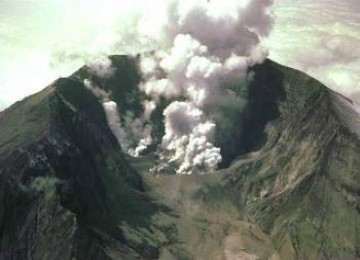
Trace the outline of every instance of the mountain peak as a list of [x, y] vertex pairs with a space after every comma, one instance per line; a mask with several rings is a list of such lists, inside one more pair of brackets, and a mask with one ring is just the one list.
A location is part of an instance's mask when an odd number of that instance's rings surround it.
[[113, 76], [105, 79], [89, 73], [89, 67], [84, 67], [68, 78], [59, 79], [46, 89], [14, 105], [0, 114], [0, 259], [9, 259], [166, 259], [355, 259], [360, 257], [360, 206], [359, 202], [360, 164], [360, 142], [355, 133], [357, 114], [352, 112], [350, 102], [303, 73], [279, 65], [269, 60], [252, 68], [253, 77], [247, 94], [248, 100], [240, 121], [235, 117], [230, 139], [218, 143], [224, 159], [218, 170], [210, 174], [184, 176], [172, 174], [171, 165], [162, 174], [152, 174], [150, 170], [159, 163], [156, 152], [164, 132], [163, 117], [164, 104], [157, 107], [150, 118], [154, 143], [143, 156], [136, 158], [128, 155], [109, 125], [103, 104], [83, 82], [87, 79], [98, 85], [117, 105], [120, 113], [130, 111], [135, 118], [143, 114], [142, 95], [137, 87], [143, 81], [138, 69], [138, 62], [141, 57], [111, 56]]

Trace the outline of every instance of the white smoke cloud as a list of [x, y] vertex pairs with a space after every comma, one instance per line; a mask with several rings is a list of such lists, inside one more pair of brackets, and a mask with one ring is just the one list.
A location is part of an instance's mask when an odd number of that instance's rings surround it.
[[145, 100], [143, 103], [144, 111], [143, 116], [144, 120], [149, 120], [151, 115], [156, 108], [156, 102], [154, 101]]
[[144, 123], [146, 121], [142, 118], [136, 118], [130, 113], [126, 114], [123, 121], [121, 120], [116, 102], [112, 101], [108, 101], [103, 103], [104, 110], [106, 114], [108, 124], [112, 132], [116, 138], [118, 142], [124, 151], [130, 155], [136, 157], [140, 156], [142, 152], [146, 150], [148, 146], [152, 144], [152, 139], [151, 134], [152, 130], [151, 126]]
[[[170, 157], [170, 161], [176, 162], [180, 165], [176, 172], [180, 174], [190, 174], [196, 172], [200, 172], [201, 173], [215, 170], [218, 164], [221, 160], [220, 149], [215, 147], [211, 142], [214, 138], [216, 125], [212, 122], [207, 120], [203, 112], [192, 104], [188, 102], [181, 102], [175, 101], [168, 106], [164, 111], [165, 121], [165, 129], [166, 133], [163, 138], [162, 147], [169, 151], [175, 151]], [[166, 154], [167, 158], [170, 155]]]
[[112, 63], [111, 60], [107, 57], [100, 57], [96, 59], [87, 64], [88, 69], [89, 73], [96, 76], [100, 78], [108, 78], [112, 76], [115, 71], [116, 70], [112, 67]]
[[[111, 93], [104, 93], [102, 87], [89, 80], [84, 82], [85, 86], [95, 94], [103, 103], [110, 127], [124, 149], [133, 154], [139, 154], [151, 141], [151, 128], [146, 122], [162, 96], [167, 99], [181, 99], [182, 103], [172, 103], [165, 111], [165, 134], [161, 147], [177, 164], [177, 173], [206, 172], [213, 171], [221, 160], [220, 149], [214, 145], [218, 127], [226, 118], [227, 113], [230, 109], [241, 113], [246, 99], [238, 88], [247, 80], [247, 71], [250, 66], [261, 62], [267, 57], [267, 51], [261, 47], [259, 39], [268, 35], [272, 27], [273, 16], [270, 10], [273, 0], [155, 0], [150, 2], [145, 0], [129, 1], [108, 0], [104, 2], [89, 1], [76, 5], [85, 14], [90, 25], [78, 31], [87, 35], [75, 34], [85, 40], [76, 45], [67, 40], [68, 48], [55, 48], [54, 59], [51, 63], [54, 68], [60, 64], [91, 60], [95, 57], [119, 53], [126, 54], [139, 53], [149, 53], [140, 61], [144, 79], [140, 87], [151, 103], [144, 103], [145, 113], [137, 119], [131, 114], [118, 114], [117, 104], [111, 101]], [[110, 60], [101, 58], [93, 63], [88, 64], [88, 71], [95, 76], [102, 78], [110, 77], [113, 71]], [[170, 123], [172, 114], [177, 117], [179, 126], [193, 125], [182, 134], [177, 133], [179, 127]], [[80, 15], [67, 6], [68, 11], [76, 17]], [[78, 23], [70, 23], [69, 30]]]
[[104, 101], [108, 101], [109, 99], [110, 94], [104, 90], [100, 88], [94, 83], [90, 80], [89, 79], [85, 79], [84, 82], [84, 86], [89, 90], [97, 97], [101, 100]]
[[[152, 139], [151, 135], [152, 129], [150, 125], [146, 124], [150, 117], [152, 112], [156, 107], [155, 101], [143, 101], [144, 112], [141, 117], [137, 118], [130, 112], [128, 112], [124, 115], [122, 121], [117, 103], [111, 100], [111, 93], [108, 92], [101, 88], [89, 79], [84, 79], [84, 86], [94, 94], [102, 103], [106, 116], [109, 127], [120, 145], [125, 152], [133, 156], [137, 157], [152, 144]], [[90, 74], [91, 75], [101, 79], [107, 79], [112, 77], [115, 73], [115, 69], [112, 65], [112, 61], [107, 57], [101, 57], [87, 64], [87, 69]]]
[[140, 155], [152, 142], [151, 131], [152, 133], [152, 128], [148, 123], [147, 125], [143, 114], [141, 117], [134, 118], [136, 117], [131, 112], [127, 112], [124, 117], [123, 127], [127, 135], [125, 140], [120, 141], [120, 143], [127, 143], [129, 147], [128, 146], [127, 152], [131, 155], [136, 157]]
[[[177, 173], [182, 174], [212, 172], [222, 160], [219, 148], [214, 146], [216, 127], [216, 123], [221, 123], [222, 119], [219, 111], [230, 108], [240, 113], [244, 107], [244, 97], [240, 95], [238, 89], [232, 89], [242, 81], [246, 81], [248, 68], [263, 61], [267, 56], [267, 52], [259, 43], [259, 37], [267, 36], [271, 30], [273, 18], [269, 8], [273, 1], [264, 0], [222, 1], [218, 0], [204, 1], [200, 0], [196, 1], [186, 0], [182, 1], [164, 1], [161, 11], [148, 15], [144, 15], [139, 22], [140, 33], [157, 42], [162, 51], [144, 58], [141, 63], [145, 81], [139, 88], [156, 101], [161, 97], [169, 99], [178, 98], [185, 99], [181, 102], [174, 101], [164, 111], [165, 135], [160, 146], [164, 149], [162, 158], [170, 158], [170, 162], [176, 162], [178, 166]], [[152, 21], [153, 27], [147, 26]]]
[[[0, 83], [0, 102], [4, 107], [30, 94], [37, 92], [59, 77], [66, 77], [85, 63], [99, 56], [115, 54], [132, 54], [152, 50], [162, 49], [154, 46], [152, 37], [143, 37], [147, 34], [152, 35], [174, 15], [169, 15], [168, 7], [172, 8], [181, 15], [186, 14], [191, 5], [184, 1], [181, 14], [174, 5], [175, 1], [157, 0], [152, 1], [144, 0], [111, 0], [95, 1], [73, 0], [52, 1], [38, 0], [18, 2], [19, 1], [0, 1]], [[344, 45], [343, 49], [350, 49], [357, 47], [360, 37], [358, 28], [360, 20], [359, 0], [346, 0], [342, 1], [332, 0], [277, 0], [274, 9], [277, 16], [277, 23], [269, 41], [270, 57], [278, 62], [304, 70], [334, 89], [346, 94], [359, 90], [358, 80], [359, 63], [340, 59], [331, 61], [325, 66], [316, 67], [308, 66], [304, 60], [299, 61], [304, 53], [315, 49], [313, 58], [306, 61], [319, 60], [318, 54], [323, 47], [317, 44], [323, 37], [336, 36]], [[248, 6], [242, 16], [250, 28], [256, 27], [257, 34], [266, 35], [270, 30], [269, 26], [258, 26], [257, 24], [266, 24], [269, 18], [261, 14], [270, 2], [265, 0], [250, 1], [246, 0], [233, 1], [225, 0], [214, 2], [214, 11], [208, 12], [217, 14], [228, 13], [227, 17], [236, 17], [236, 6]], [[218, 32], [219, 45], [229, 34], [223, 27], [211, 26], [203, 29]], [[355, 45], [349, 46], [346, 42], [347, 36], [355, 39]], [[184, 20], [188, 21], [205, 16], [193, 16]], [[152, 19], [146, 18], [143, 13], [152, 13]], [[178, 26], [173, 30], [168, 25], [168, 30], [179, 33]], [[230, 34], [232, 38], [245, 34]], [[138, 33], [137, 26], [143, 30], [142, 34]], [[140, 27], [139, 20], [145, 20]], [[188, 30], [182, 34], [192, 34]], [[167, 45], [172, 45], [172, 41], [168, 41]], [[203, 6], [208, 1], [203, 1]]]
[[127, 135], [122, 127], [121, 120], [118, 112], [118, 108], [116, 102], [112, 101], [108, 101], [103, 103], [104, 110], [106, 114], [108, 124], [112, 132], [118, 141], [119, 143], [125, 150], [128, 149], [128, 145], [125, 141], [127, 140]]

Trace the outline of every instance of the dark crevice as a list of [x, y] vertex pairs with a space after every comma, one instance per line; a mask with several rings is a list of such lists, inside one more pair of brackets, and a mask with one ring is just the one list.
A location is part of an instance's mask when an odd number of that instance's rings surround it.
[[228, 133], [235, 136], [239, 134], [239, 138], [234, 138], [235, 141], [232, 145], [233, 148], [232, 152], [228, 152], [229, 147], [222, 147], [223, 162], [218, 166], [221, 168], [227, 168], [236, 157], [240, 156], [259, 149], [266, 143], [267, 137], [265, 130], [267, 123], [279, 117], [280, 115], [278, 102], [285, 98], [284, 81], [284, 76], [282, 72], [275, 68], [270, 60], [266, 60], [263, 65], [258, 65], [252, 68], [250, 72], [254, 72], [254, 77], [249, 86], [248, 99], [248, 103], [244, 114], [240, 115], [242, 118], [239, 128], [234, 128], [236, 132], [232, 133]]

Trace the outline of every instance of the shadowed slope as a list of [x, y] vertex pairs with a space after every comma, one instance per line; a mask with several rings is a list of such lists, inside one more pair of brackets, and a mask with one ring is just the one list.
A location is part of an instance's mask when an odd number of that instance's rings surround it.
[[[155, 162], [155, 156], [132, 158], [124, 155], [107, 125], [102, 105], [83, 85], [83, 80], [88, 77], [85, 67], [67, 79], [61, 79], [45, 90], [18, 103], [0, 114], [0, 259], [9, 259], [232, 259], [356, 259], [360, 257], [360, 170], [360, 141], [349, 129], [357, 129], [357, 114], [353, 113], [346, 100], [332, 92], [315, 80], [297, 71], [267, 61], [254, 68], [255, 75], [249, 90], [250, 99], [245, 119], [240, 126], [237, 140], [226, 158], [226, 168], [205, 176], [154, 176], [148, 172]], [[116, 69], [116, 77], [106, 82], [97, 82], [104, 88], [111, 91], [121, 110], [141, 111], [141, 96], [136, 87], [140, 80], [135, 59], [115, 55], [112, 59]], [[154, 129], [162, 129], [161, 108], [153, 118]]]

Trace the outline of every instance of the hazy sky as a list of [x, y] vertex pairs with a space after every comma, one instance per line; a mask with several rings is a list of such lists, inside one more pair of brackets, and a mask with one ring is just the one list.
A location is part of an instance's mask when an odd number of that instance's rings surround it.
[[[109, 0], [105, 1], [65, 0], [0, 0], [0, 110], [13, 102], [41, 89], [58, 77], [68, 75], [84, 63], [99, 55], [135, 51], [138, 46], [129, 43], [132, 39], [134, 30], [129, 15], [130, 4], [137, 1]], [[275, 4], [276, 24], [271, 37], [263, 42], [269, 47], [271, 58], [283, 64], [303, 70], [322, 81], [330, 87], [343, 93], [349, 95], [360, 88], [360, 0], [277, 0]]]
[[270, 50], [270, 57], [279, 62], [299, 69], [306, 72], [325, 83], [329, 87], [348, 95], [355, 91], [360, 91], [360, 0], [278, 0], [275, 6], [275, 10], [277, 17], [276, 24], [271, 36], [266, 42]]

